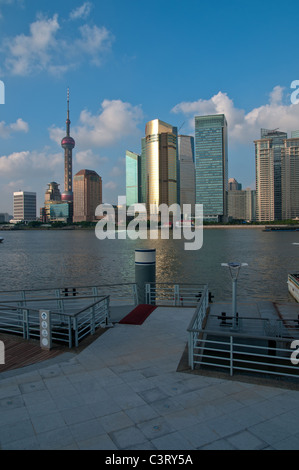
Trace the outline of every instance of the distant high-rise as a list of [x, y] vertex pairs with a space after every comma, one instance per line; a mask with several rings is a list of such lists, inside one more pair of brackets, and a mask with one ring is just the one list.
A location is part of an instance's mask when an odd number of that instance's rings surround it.
[[182, 212], [184, 205], [189, 204], [191, 205], [191, 213], [194, 214], [195, 212], [195, 173], [194, 150], [194, 137], [185, 135], [178, 135], [178, 146], [179, 176], [179, 183], [178, 187], [179, 195], [179, 201]]
[[51, 220], [51, 215], [50, 206], [53, 204], [57, 204], [57, 202], [61, 202], [61, 194], [59, 189], [59, 185], [55, 182], [52, 182], [48, 184], [48, 188], [46, 192], [45, 192], [44, 213], [45, 222], [47, 222]]
[[228, 181], [228, 189], [229, 191], [234, 190], [242, 190], [242, 184], [238, 183], [236, 179], [234, 178], [230, 178]]
[[203, 204], [203, 215], [205, 220], [224, 221], [227, 219], [227, 201], [228, 179], [228, 151], [227, 128], [227, 122], [224, 114], [217, 115], [195, 116], [195, 160], [196, 182], [196, 204]]
[[291, 133], [292, 138], [285, 140], [281, 153], [281, 182], [282, 204], [282, 219], [293, 219], [299, 216], [299, 132], [297, 131]]
[[261, 139], [254, 141], [255, 145], [256, 180], [256, 216], [258, 221], [267, 221], [280, 220], [282, 217], [282, 207], [281, 203], [282, 199], [281, 188], [281, 151], [284, 145], [284, 140], [287, 139], [287, 133], [274, 130], [261, 129]]
[[71, 121], [70, 121], [69, 98], [69, 89], [67, 95], [67, 109], [66, 132], [66, 137], [62, 138], [61, 145], [64, 150], [64, 191], [61, 197], [62, 201], [72, 204], [73, 200], [72, 183], [72, 151], [75, 146], [75, 141], [70, 135], [70, 127]]
[[164, 204], [169, 206], [178, 202], [178, 193], [177, 189], [178, 185], [177, 166], [177, 128], [158, 119], [154, 119], [146, 124], [144, 149], [143, 158], [145, 158], [146, 170], [146, 198], [147, 210], [157, 214], [159, 205]]
[[255, 208], [256, 204], [255, 197], [255, 191], [249, 188], [244, 189], [246, 190], [238, 189], [228, 189], [228, 217], [234, 220], [251, 221], [255, 220]]
[[36, 192], [25, 192], [19, 191], [21, 192], [13, 192], [13, 217], [15, 221], [21, 221], [28, 222], [37, 220], [36, 211]]
[[102, 178], [94, 171], [85, 169], [78, 172], [74, 177], [74, 205], [73, 222], [80, 222], [85, 221], [92, 222], [97, 220], [95, 215], [96, 207], [102, 203]]
[[126, 201], [127, 207], [141, 202], [141, 156], [135, 153], [130, 151], [126, 151]]

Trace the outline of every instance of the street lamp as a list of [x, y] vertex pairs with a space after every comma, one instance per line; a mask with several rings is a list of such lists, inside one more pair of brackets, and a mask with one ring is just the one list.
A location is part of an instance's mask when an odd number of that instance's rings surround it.
[[241, 267], [245, 266], [249, 266], [248, 265], [247, 263], [237, 263], [232, 262], [228, 263], [222, 263], [221, 266], [228, 267], [229, 267], [230, 272], [232, 280], [232, 311], [233, 323], [233, 327], [236, 328], [237, 324], [236, 320], [237, 306], [237, 281], [239, 273]]

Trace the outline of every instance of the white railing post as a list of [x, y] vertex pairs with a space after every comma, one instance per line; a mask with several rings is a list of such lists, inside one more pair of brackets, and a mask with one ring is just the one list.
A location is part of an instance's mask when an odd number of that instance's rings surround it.
[[175, 284], [174, 287], [174, 306], [180, 306], [180, 286], [177, 284]]
[[145, 285], [145, 298], [146, 304], [150, 305], [151, 303], [151, 284], [147, 283]]
[[29, 319], [28, 310], [23, 309], [23, 338], [25, 339], [29, 339]]
[[132, 286], [132, 292], [134, 303], [134, 305], [138, 306], [138, 292], [137, 285], [135, 282]]
[[233, 336], [230, 336], [230, 376], [233, 376]]
[[93, 305], [91, 308], [91, 322], [90, 326], [91, 334], [93, 335], [95, 332], [95, 308]]
[[189, 334], [189, 349], [188, 353], [189, 359], [189, 366], [191, 369], [192, 371], [194, 368], [194, 343], [193, 339], [194, 339], [193, 335], [193, 331], [190, 331]]

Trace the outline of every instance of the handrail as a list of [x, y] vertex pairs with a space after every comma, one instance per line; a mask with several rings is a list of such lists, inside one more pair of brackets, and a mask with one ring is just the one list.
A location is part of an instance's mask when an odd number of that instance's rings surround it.
[[4, 291], [0, 291], [0, 295], [6, 293], [28, 292], [30, 292], [53, 291], [62, 289], [77, 289], [92, 288], [97, 287], [101, 288], [103, 287], [124, 286], [128, 286], [136, 284], [134, 283], [136, 282], [132, 282], [130, 283], [124, 283], [110, 284], [92, 285], [88, 285], [88, 286], [84, 285], [78, 286], [79, 285], [73, 286], [52, 287], [47, 288], [27, 289], [19, 289]]
[[217, 334], [217, 336], [232, 337], [240, 338], [255, 339], [266, 340], [264, 339], [282, 342], [283, 341], [291, 341], [294, 339], [290, 337], [272, 336], [263, 335], [265, 336], [254, 335], [251, 335], [240, 333], [233, 331], [229, 331], [231, 332], [226, 331], [220, 332], [218, 329], [217, 331], [209, 329], [204, 328], [198, 329], [192, 329], [192, 328], [187, 330], [188, 332], [201, 333], [210, 334], [214, 335]]
[[[188, 332], [193, 331], [193, 326], [196, 320], [200, 310], [201, 306], [204, 301], [205, 297], [208, 292], [208, 287], [206, 284], [204, 288], [203, 294], [199, 300], [198, 304], [187, 329]], [[195, 330], [194, 330], [195, 332], [197, 331]]]
[[72, 315], [73, 317], [77, 316], [87, 310], [93, 307], [101, 301], [105, 300], [110, 298], [110, 296], [106, 296], [104, 297], [98, 298], [100, 299], [92, 304], [90, 304], [86, 307], [81, 310], [74, 315]]
[[[73, 296], [59, 297], [43, 298], [21, 299], [1, 300], [1, 304], [5, 303], [10, 304], [8, 303], [21, 302], [34, 302], [51, 301], [64, 300], [62, 301], [74, 300], [83, 299], [87, 299], [91, 297], [98, 297], [99, 299], [103, 297], [104, 296], [93, 294], [89, 296]], [[15, 307], [18, 308], [23, 307], [21, 306], [19, 307]]]

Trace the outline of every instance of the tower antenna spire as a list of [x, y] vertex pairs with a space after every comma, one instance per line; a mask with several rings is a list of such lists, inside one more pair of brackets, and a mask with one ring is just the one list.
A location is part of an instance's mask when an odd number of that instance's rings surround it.
[[69, 101], [69, 86], [67, 89], [67, 117], [66, 126], [67, 136], [70, 136], [70, 122], [71, 124], [70, 118]]

